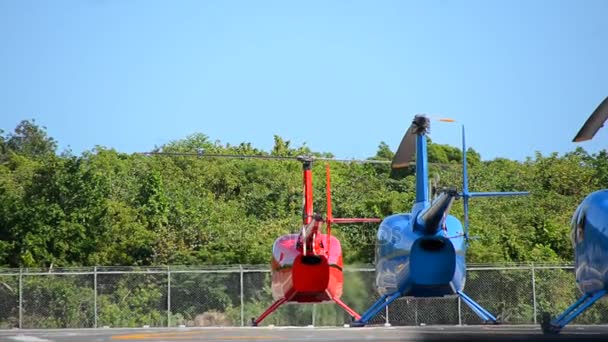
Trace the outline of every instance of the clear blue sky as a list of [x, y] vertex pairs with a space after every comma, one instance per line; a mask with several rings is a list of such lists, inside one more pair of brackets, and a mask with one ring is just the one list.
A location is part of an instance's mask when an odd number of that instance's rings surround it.
[[[198, 132], [234, 145], [246, 141], [266, 150], [272, 148], [275, 133], [297, 145], [306, 142], [313, 150], [330, 152], [341, 158], [361, 158], [374, 155], [380, 141], [386, 141], [395, 150], [414, 113], [426, 113], [452, 117], [466, 125], [468, 142], [488, 160], [498, 156], [521, 160], [537, 151], [562, 153], [576, 148], [571, 140], [590, 113], [608, 94], [608, 0], [353, 1], [345, 0], [292, 1], [230, 0], [153, 1], [149, 0], [0, 0], [0, 128], [9, 132], [23, 119], [35, 118], [63, 148], [70, 146], [76, 154], [100, 144], [124, 152], [147, 151], [158, 145]], [[458, 146], [460, 126], [435, 123], [431, 136], [436, 142]], [[580, 144], [592, 153], [607, 146], [608, 126], [591, 142]]]

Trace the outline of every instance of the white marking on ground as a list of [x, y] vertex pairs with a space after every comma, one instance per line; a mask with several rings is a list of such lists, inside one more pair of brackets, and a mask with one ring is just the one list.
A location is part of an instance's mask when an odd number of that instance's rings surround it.
[[43, 339], [33, 336], [19, 335], [17, 336], [9, 336], [9, 338], [17, 341], [28, 342], [52, 342], [51, 340]]

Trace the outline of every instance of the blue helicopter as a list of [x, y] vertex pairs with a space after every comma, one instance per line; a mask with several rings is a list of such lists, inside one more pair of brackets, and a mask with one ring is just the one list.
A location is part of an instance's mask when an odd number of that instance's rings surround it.
[[[585, 311], [608, 292], [608, 188], [590, 193], [580, 204], [573, 214], [571, 222], [571, 239], [574, 247], [575, 265], [575, 274], [577, 286], [584, 295], [552, 321], [549, 313], [543, 313], [541, 326], [544, 333], [558, 333], [570, 322]], [[601, 128], [608, 117], [608, 96], [596, 109], [587, 120], [574, 138], [572, 142], [580, 142], [592, 139], [596, 132]]]
[[[527, 195], [529, 192], [468, 192], [466, 146], [463, 125], [462, 130], [463, 169], [463, 189], [460, 193], [455, 188], [442, 189], [432, 203], [429, 199], [427, 144], [426, 136], [430, 129], [430, 119], [423, 115], [416, 115], [401, 142], [391, 164], [392, 169], [408, 167], [416, 154], [416, 189], [415, 202], [410, 213], [395, 214], [387, 217], [381, 222], [377, 235], [376, 248], [376, 287], [381, 297], [355, 321], [350, 324], [351, 328], [365, 326], [371, 319], [392, 302], [401, 296], [428, 297], [458, 296], [486, 323], [497, 323], [497, 318], [481, 306], [463, 292], [466, 276], [466, 268], [465, 255], [468, 244], [468, 203], [470, 198], [477, 197]], [[464, 204], [464, 228], [457, 218], [448, 214], [453, 201], [462, 197]]]

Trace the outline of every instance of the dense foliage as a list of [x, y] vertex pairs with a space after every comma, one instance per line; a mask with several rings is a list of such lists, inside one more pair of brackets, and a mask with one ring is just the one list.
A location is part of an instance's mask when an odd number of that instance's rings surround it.
[[[271, 243], [279, 235], [297, 230], [302, 204], [301, 164], [294, 161], [148, 156], [122, 153], [99, 146], [77, 157], [68, 151], [57, 153], [57, 142], [33, 121], [23, 121], [10, 133], [0, 132], [0, 266], [25, 267], [112, 265], [217, 264], [257, 264], [269, 261]], [[476, 236], [469, 253], [470, 262], [527, 261], [572, 261], [572, 249], [569, 239], [569, 220], [577, 204], [586, 194], [605, 185], [608, 179], [608, 160], [606, 150], [591, 155], [579, 148], [567, 154], [535, 155], [522, 162], [499, 158], [485, 162], [473, 149], [469, 149], [470, 183], [473, 191], [490, 191], [529, 190], [533, 195], [519, 198], [475, 199], [471, 206], [471, 235]], [[406, 211], [411, 207], [414, 193], [414, 170], [393, 174], [387, 165], [331, 163], [334, 217], [382, 217], [392, 213]], [[262, 151], [246, 143], [235, 146], [213, 142], [204, 134], [194, 134], [184, 139], [171, 142], [156, 149], [166, 151], [195, 151], [200, 148], [209, 153], [291, 156], [306, 154], [328, 156], [332, 154], [312, 152], [307, 146], [291, 147], [290, 142], [276, 136], [272, 151]], [[372, 263], [375, 225], [351, 225], [335, 229], [344, 246], [346, 263]], [[461, 183], [460, 148], [430, 143], [429, 162], [442, 164], [432, 166], [431, 175], [440, 179], [440, 186], [457, 186]], [[315, 209], [324, 213], [324, 167], [318, 161], [314, 167]], [[380, 143], [375, 159], [390, 159], [393, 153], [385, 143]], [[462, 206], [454, 205], [453, 213], [461, 218]]]
[[[130, 155], [98, 146], [75, 157], [69, 150], [58, 154], [56, 141], [33, 121], [22, 121], [12, 133], [0, 132], [0, 266], [15, 267], [200, 265], [223, 264], [267, 264], [275, 237], [299, 229], [302, 201], [301, 163], [292, 161]], [[258, 315], [271, 301], [268, 273], [244, 273], [243, 299], [239, 296], [238, 273], [132, 274], [32, 275], [21, 277], [0, 274], [0, 328], [18, 326], [20, 286], [23, 290], [22, 325], [31, 328], [52, 327], [130, 326], [178, 324], [199, 325], [240, 324], [242, 308], [246, 318]], [[592, 155], [579, 148], [564, 155], [535, 155], [522, 162], [500, 158], [485, 162], [472, 148], [467, 151], [472, 191], [497, 191], [530, 190], [529, 197], [474, 199], [471, 204], [471, 235], [475, 237], [468, 252], [469, 262], [572, 262], [572, 248], [569, 238], [569, 222], [573, 211], [586, 194], [606, 186], [608, 179], [608, 153], [604, 150]], [[331, 162], [334, 217], [379, 217], [410, 210], [414, 197], [414, 170], [391, 172], [388, 165]], [[533, 315], [529, 273], [524, 271], [494, 271], [494, 277], [471, 271], [466, 290], [507, 322], [531, 323]], [[313, 152], [307, 146], [294, 147], [277, 135], [272, 151], [262, 151], [246, 143], [235, 146], [213, 142], [204, 134], [195, 134], [155, 149], [172, 152], [192, 152], [201, 149], [208, 153], [290, 156], [309, 154], [328, 157], [332, 154]], [[556, 312], [568, 306], [576, 295], [572, 274], [561, 270], [540, 270], [536, 273], [537, 319], [543, 309]], [[346, 264], [372, 264], [377, 225], [343, 225], [333, 230], [342, 242]], [[430, 178], [439, 180], [438, 187], [462, 185], [461, 152], [457, 147], [429, 143]], [[346, 272], [344, 299], [360, 312], [374, 301], [373, 273]], [[311, 306], [286, 306], [266, 320], [266, 324], [310, 324]], [[313, 167], [315, 208], [325, 213], [324, 164], [317, 161]], [[319, 306], [316, 312], [317, 324], [340, 325], [349, 319], [335, 306]], [[392, 305], [391, 322], [406, 324], [418, 321], [406, 317], [418, 309], [418, 303], [407, 300]], [[458, 321], [457, 310], [445, 310], [434, 301], [419, 310], [438, 310], [429, 323], [452, 324]], [[604, 322], [608, 311], [599, 303], [593, 311], [580, 318], [578, 322]], [[393, 151], [382, 141], [373, 159], [391, 160]], [[453, 205], [452, 214], [462, 218], [462, 205]], [[466, 322], [475, 322], [475, 315], [463, 308]], [[168, 284], [171, 279], [171, 307], [168, 311]]]

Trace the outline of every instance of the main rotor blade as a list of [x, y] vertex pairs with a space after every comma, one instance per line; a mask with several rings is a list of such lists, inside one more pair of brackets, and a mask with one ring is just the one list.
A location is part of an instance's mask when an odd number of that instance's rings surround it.
[[608, 96], [602, 102], [590, 116], [579, 131], [573, 140], [573, 142], [580, 142], [592, 139], [599, 129], [601, 128], [608, 117]]
[[407, 131], [402, 140], [395, 154], [391, 163], [391, 166], [393, 169], [402, 168], [409, 166], [415, 154], [416, 144], [416, 136], [414, 133], [414, 125], [412, 125]]
[[[424, 135], [428, 133], [430, 129], [430, 118], [423, 114], [419, 114], [414, 117], [411, 125], [406, 133], [399, 146], [391, 164], [393, 169], [406, 167], [410, 165], [416, 150], [416, 135]], [[447, 121], [452, 119], [443, 119]]]
[[372, 160], [374, 159], [367, 160], [345, 159], [339, 159], [320, 157], [313, 157], [311, 158], [315, 161], [319, 160], [324, 161], [329, 161], [345, 163], [349, 163], [368, 164], [388, 164], [391, 162], [387, 160]]
[[339, 159], [323, 157], [307, 156], [283, 156], [261, 155], [226, 154], [217, 154], [193, 152], [142, 152], [136, 154], [147, 155], [176, 156], [184, 156], [203, 157], [210, 158], [215, 157], [220, 158], [243, 159], [255, 159], [278, 160], [292, 160], [299, 161], [303, 159], [309, 159], [312, 161], [328, 161], [345, 163], [374, 164], [387, 164], [391, 161], [383, 160], [367, 160], [345, 159]]
[[[213, 158], [213, 157], [233, 159], [252, 159], [273, 160], [300, 161], [299, 157], [280, 156], [248, 155], [218, 154], [213, 154], [190, 152], [138, 152], [137, 155], [156, 156], [166, 156], [181, 157], [179, 156], [194, 157]], [[338, 159], [322, 157], [311, 157], [309, 158], [313, 161], [320, 161], [344, 163], [367, 164], [389, 164], [393, 161], [385, 160], [372, 160]], [[443, 169], [450, 168], [455, 168], [459, 167], [459, 164], [428, 162], [429, 165], [437, 166]], [[416, 163], [412, 161], [406, 166], [411, 167], [415, 166]]]
[[143, 152], [137, 154], [146, 155], [174, 156], [185, 156], [204, 157], [211, 158], [211, 157], [235, 159], [257, 159], [280, 160], [298, 160], [298, 157], [275, 156], [267, 155], [250, 155], [228, 154], [216, 154], [193, 152]]

